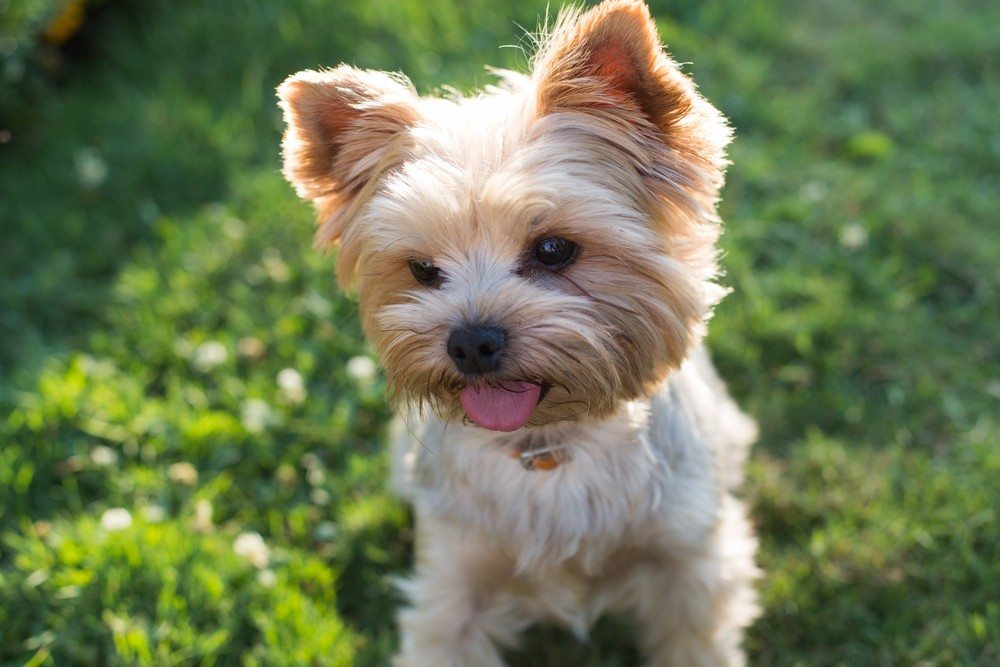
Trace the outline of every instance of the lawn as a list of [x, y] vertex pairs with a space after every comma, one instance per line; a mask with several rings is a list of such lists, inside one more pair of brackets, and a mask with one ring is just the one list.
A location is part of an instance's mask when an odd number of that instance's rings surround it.
[[[80, 31], [61, 46], [34, 48], [34, 25], [42, 25], [51, 1], [0, 1], [0, 590], [0, 665], [207, 664], [385, 665], [395, 643], [393, 577], [408, 570], [411, 516], [386, 490], [384, 385], [360, 336], [355, 305], [334, 288], [331, 259], [311, 249], [311, 214], [277, 172], [280, 120], [272, 90], [291, 71], [341, 62], [407, 72], [423, 93], [449, 83], [466, 90], [492, 81], [482, 64], [525, 67], [524, 35], [545, 11], [545, 2], [470, 0], [189, 2], [108, 0], [91, 3]], [[761, 534], [764, 614], [747, 638], [753, 665], [994, 665], [1000, 663], [1000, 335], [1000, 3], [980, 1], [672, 0], [652, 3], [665, 42], [737, 128], [724, 202], [726, 283], [734, 288], [712, 322], [710, 346], [736, 397], [762, 424], [744, 493]], [[533, 631], [512, 665], [635, 665], [627, 624], [605, 621], [587, 646], [554, 629]]]

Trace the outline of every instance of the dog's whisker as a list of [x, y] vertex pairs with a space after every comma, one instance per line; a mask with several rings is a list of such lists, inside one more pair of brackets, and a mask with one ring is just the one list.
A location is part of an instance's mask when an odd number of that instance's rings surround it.
[[427, 446], [421, 437], [414, 430], [407, 419], [405, 413], [401, 413], [400, 417], [403, 422], [408, 434], [426, 451], [431, 454], [435, 453], [431, 448]]

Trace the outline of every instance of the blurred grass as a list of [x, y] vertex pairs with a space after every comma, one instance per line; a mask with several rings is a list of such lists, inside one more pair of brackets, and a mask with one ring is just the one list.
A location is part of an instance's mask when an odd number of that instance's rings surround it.
[[[533, 28], [545, 6], [525, 1], [346, 3], [107, 2], [93, 8], [55, 70], [0, 99], [0, 230], [0, 664], [218, 663], [378, 665], [392, 653], [396, 599], [386, 577], [406, 571], [410, 544], [408, 513], [385, 493], [384, 407], [379, 378], [369, 376], [352, 303], [334, 291], [329, 261], [310, 248], [311, 213], [279, 178], [277, 158], [280, 122], [271, 91], [288, 72], [341, 62], [408, 72], [422, 92], [447, 83], [466, 89], [489, 81], [481, 65], [524, 66], [524, 53], [497, 45], [524, 43], [517, 25]], [[1000, 659], [1000, 352], [1000, 227], [1000, 125], [1000, 4], [975, 1], [689, 1], [652, 3], [665, 41], [738, 128], [725, 201], [727, 283], [736, 287], [714, 319], [710, 343], [735, 393], [763, 425], [746, 492], [762, 536], [766, 613], [748, 638], [753, 664], [996, 664]], [[625, 665], [634, 663], [626, 624], [607, 622], [587, 647], [554, 630], [533, 631], [516, 665]], [[263, 536], [264, 555], [233, 551], [252, 532]]]

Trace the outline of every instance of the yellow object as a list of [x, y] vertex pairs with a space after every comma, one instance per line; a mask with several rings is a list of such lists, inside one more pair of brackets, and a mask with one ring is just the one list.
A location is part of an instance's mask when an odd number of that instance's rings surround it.
[[85, 0], [71, 0], [63, 5], [59, 12], [47, 23], [43, 30], [43, 35], [46, 41], [55, 44], [61, 44], [65, 42], [77, 32], [83, 22], [85, 14]]

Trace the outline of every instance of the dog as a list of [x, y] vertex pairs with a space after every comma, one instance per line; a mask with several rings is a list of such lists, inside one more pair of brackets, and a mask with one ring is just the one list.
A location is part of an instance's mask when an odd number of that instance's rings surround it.
[[411, 605], [399, 614], [401, 644], [396, 667], [490, 667], [504, 664], [502, 654], [535, 621], [555, 621], [581, 636], [604, 613], [626, 614], [633, 622], [643, 652], [652, 666], [743, 665], [742, 634], [758, 613], [754, 590], [756, 539], [735, 490], [757, 426], [731, 401], [702, 344], [707, 320], [725, 290], [716, 283], [720, 222], [716, 209], [731, 133], [727, 122], [664, 51], [648, 9], [641, 0], [608, 0], [589, 10], [567, 9], [540, 35], [529, 75], [496, 70], [500, 82], [471, 97], [420, 98], [405, 76], [347, 67], [293, 74], [277, 90], [284, 116], [283, 173], [301, 197], [316, 204], [318, 247], [340, 246], [336, 272], [340, 285], [356, 288], [364, 334], [377, 352], [402, 423], [394, 450], [395, 484], [414, 507], [416, 527], [415, 577], [403, 584]]

